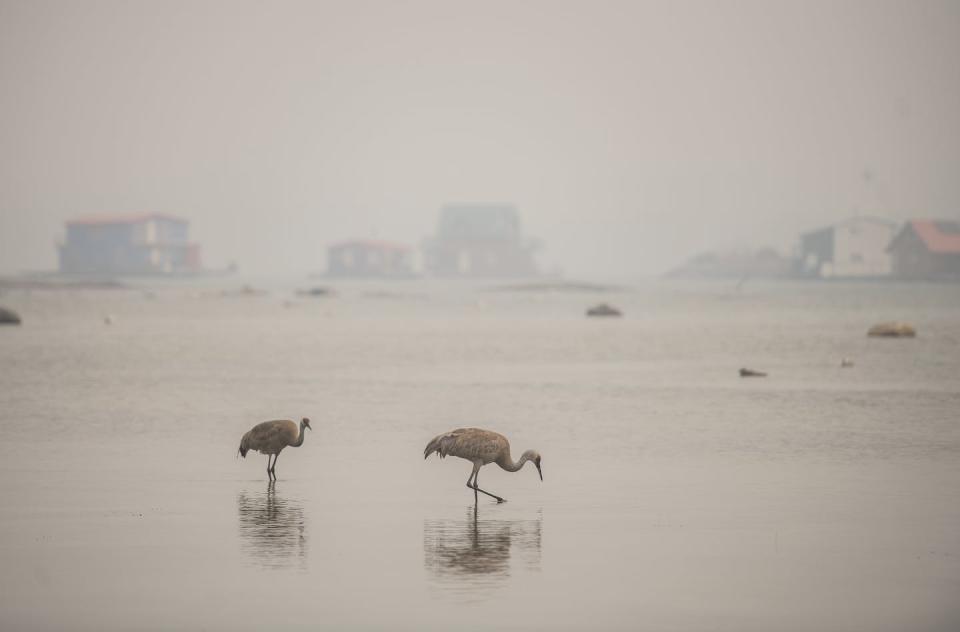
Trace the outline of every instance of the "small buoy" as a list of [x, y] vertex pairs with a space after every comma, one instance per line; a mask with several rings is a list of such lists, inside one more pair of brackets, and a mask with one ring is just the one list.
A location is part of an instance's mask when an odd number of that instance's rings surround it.
[[883, 322], [873, 325], [868, 331], [868, 336], [873, 337], [916, 337], [916, 331], [914, 327], [907, 323], [901, 322]]

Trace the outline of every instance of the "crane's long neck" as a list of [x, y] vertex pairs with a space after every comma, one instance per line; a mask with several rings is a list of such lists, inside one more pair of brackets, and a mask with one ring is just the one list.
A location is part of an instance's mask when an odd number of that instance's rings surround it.
[[510, 472], [515, 472], [520, 470], [529, 458], [526, 453], [515, 463], [513, 461], [511, 455], [507, 454], [501, 461], [497, 461], [497, 464], [503, 469]]
[[290, 445], [292, 447], [299, 447], [303, 444], [305, 436], [305, 427], [301, 422], [299, 436], [296, 442]]

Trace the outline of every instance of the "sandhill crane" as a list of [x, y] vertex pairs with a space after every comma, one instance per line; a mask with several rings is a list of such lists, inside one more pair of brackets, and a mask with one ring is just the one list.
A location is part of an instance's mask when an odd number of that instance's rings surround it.
[[[268, 455], [267, 473], [269, 478], [275, 479], [275, 464], [280, 452], [287, 446], [300, 447], [304, 440], [304, 428], [312, 429], [308, 418], [304, 417], [298, 427], [296, 423], [290, 420], [273, 420], [259, 423], [242, 436], [238, 453], [245, 458], [247, 452], [252, 449]], [[270, 455], [274, 455], [272, 466], [270, 460]]]
[[503, 498], [478, 488], [477, 479], [479, 469], [484, 465], [495, 462], [504, 470], [514, 472], [519, 471], [528, 460], [535, 464], [542, 482], [541, 455], [534, 450], [526, 450], [515, 464], [510, 454], [509, 442], [504, 436], [492, 431], [475, 428], [461, 428], [437, 436], [427, 444], [424, 453], [425, 459], [435, 452], [442, 458], [451, 455], [473, 462], [473, 469], [466, 485], [474, 491], [476, 503], [478, 491], [496, 499], [499, 503], [504, 502]]

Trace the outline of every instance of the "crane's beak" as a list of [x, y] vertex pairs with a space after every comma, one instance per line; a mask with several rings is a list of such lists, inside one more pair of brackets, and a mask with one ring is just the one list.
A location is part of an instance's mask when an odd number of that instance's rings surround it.
[[541, 481], [543, 481], [543, 477], [541, 467], [539, 463], [534, 464], [536, 465]]

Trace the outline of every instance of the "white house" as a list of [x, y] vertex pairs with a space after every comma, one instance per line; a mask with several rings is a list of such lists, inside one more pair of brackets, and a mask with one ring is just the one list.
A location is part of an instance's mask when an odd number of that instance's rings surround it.
[[890, 276], [892, 269], [891, 257], [887, 249], [896, 231], [896, 223], [887, 220], [871, 217], [857, 217], [801, 235], [800, 254], [800, 264], [802, 275], [817, 278], [865, 278]]

